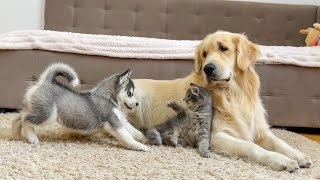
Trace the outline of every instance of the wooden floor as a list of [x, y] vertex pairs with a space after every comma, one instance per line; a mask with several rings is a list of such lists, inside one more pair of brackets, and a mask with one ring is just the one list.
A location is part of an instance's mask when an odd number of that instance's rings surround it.
[[287, 129], [289, 131], [295, 132], [304, 136], [309, 139], [317, 142], [320, 143], [320, 128], [304, 128], [290, 127], [288, 127], [284, 129]]
[[300, 133], [307, 138], [317, 142], [320, 143], [320, 134], [312, 134]]

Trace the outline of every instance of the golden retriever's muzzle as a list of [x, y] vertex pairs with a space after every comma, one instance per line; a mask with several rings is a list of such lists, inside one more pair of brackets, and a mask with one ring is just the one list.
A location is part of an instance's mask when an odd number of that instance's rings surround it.
[[203, 71], [204, 69], [205, 75], [206, 73], [206, 78], [208, 82], [213, 81], [226, 81], [226, 82], [230, 81], [231, 75], [227, 78], [225, 79], [220, 79], [220, 77], [219, 77], [217, 69], [215, 64], [211, 63], [210, 63], [206, 65], [205, 64]]
[[205, 65], [204, 70], [204, 71], [206, 75], [211, 77], [215, 77], [216, 73], [215, 70], [216, 72], [216, 66], [212, 63]]

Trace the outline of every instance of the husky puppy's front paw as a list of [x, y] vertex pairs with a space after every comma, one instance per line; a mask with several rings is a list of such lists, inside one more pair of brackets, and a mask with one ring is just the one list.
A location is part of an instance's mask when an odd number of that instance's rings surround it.
[[38, 144], [39, 143], [39, 139], [35, 136], [31, 136], [33, 137], [28, 137], [26, 138], [29, 143], [34, 144]]
[[149, 141], [148, 140], [144, 135], [142, 136], [138, 139], [136, 140], [139, 141], [141, 143], [145, 144]]
[[145, 136], [144, 134], [139, 131], [138, 130], [134, 136], [134, 139], [139, 142], [141, 143], [145, 143], [144, 144], [148, 142], [148, 140]]
[[145, 145], [138, 142], [135, 143], [130, 146], [126, 148], [137, 151], [144, 151], [145, 152], [149, 151], [148, 147]]
[[138, 145], [136, 150], [147, 152], [149, 151], [149, 149], [146, 145], [138, 143], [140, 144]]

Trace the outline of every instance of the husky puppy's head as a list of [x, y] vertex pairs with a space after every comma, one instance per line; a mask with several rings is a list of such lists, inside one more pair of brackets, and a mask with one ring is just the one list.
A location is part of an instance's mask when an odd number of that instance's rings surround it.
[[135, 88], [133, 81], [130, 79], [131, 71], [132, 73], [131, 69], [129, 69], [123, 73], [118, 75], [117, 78], [117, 84], [119, 87], [119, 91], [117, 95], [117, 99], [119, 106], [120, 104], [121, 110], [127, 110], [127, 111], [132, 109], [138, 106], [139, 104], [134, 96], [133, 97]]
[[194, 110], [198, 110], [200, 106], [201, 107], [208, 104], [211, 100], [211, 97], [209, 92], [204, 88], [193, 83], [190, 83], [190, 86], [186, 93], [186, 95], [184, 99], [183, 99], [186, 103], [189, 109]]

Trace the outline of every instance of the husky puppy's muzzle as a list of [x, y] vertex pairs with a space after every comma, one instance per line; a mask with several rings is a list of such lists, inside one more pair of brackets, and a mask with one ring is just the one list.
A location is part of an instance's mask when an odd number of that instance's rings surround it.
[[229, 76], [220, 75], [218, 70], [215, 64], [211, 63], [205, 65], [203, 70], [206, 76], [206, 78], [208, 82], [213, 81], [222, 81], [229, 82], [231, 78], [231, 73], [229, 73]]
[[125, 98], [123, 103], [125, 107], [129, 110], [131, 110], [136, 107], [139, 106], [139, 103], [133, 95], [133, 92], [132, 94], [130, 93], [129, 92], [130, 96], [129, 95]]
[[125, 107], [130, 110], [131, 110], [136, 107], [140, 105], [139, 104], [138, 102], [132, 103], [130, 103], [124, 102]]

